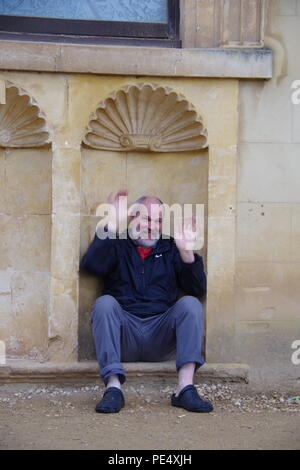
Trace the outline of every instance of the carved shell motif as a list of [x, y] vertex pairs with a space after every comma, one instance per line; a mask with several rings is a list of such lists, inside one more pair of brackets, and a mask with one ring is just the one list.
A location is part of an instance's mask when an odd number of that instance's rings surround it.
[[197, 113], [195, 109], [183, 96], [178, 94], [172, 89], [155, 84], [146, 84], [142, 83], [127, 86], [113, 93], [97, 106], [96, 112], [91, 115], [88, 127], [83, 141], [87, 146], [97, 149], [121, 151], [133, 151], [172, 152], [202, 149], [207, 148], [207, 133], [202, 119]]
[[24, 90], [9, 82], [6, 82], [6, 104], [0, 104], [0, 147], [24, 148], [39, 147], [44, 146], [50, 143], [49, 138], [49, 134], [45, 118], [37, 104], [33, 98], [27, 94]]

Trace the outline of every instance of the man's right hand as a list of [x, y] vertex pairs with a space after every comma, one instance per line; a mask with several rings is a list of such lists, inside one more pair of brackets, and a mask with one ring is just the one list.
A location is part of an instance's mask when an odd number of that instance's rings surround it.
[[[109, 230], [113, 231], [118, 232], [120, 228], [123, 229], [124, 227], [124, 223], [127, 222], [128, 211], [127, 210], [127, 203], [128, 189], [121, 189], [116, 192], [111, 192], [108, 197], [107, 200], [108, 203], [113, 205], [115, 209], [116, 213], [116, 218], [111, 218], [109, 221]], [[127, 199], [122, 203], [119, 199], [123, 197]]]

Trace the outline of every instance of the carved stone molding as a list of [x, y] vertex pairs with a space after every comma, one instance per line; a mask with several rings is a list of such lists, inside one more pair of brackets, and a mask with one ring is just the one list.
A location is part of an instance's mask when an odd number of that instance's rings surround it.
[[111, 94], [97, 106], [96, 112], [91, 115], [83, 142], [86, 146], [97, 149], [121, 151], [139, 151], [168, 152], [187, 151], [207, 148], [207, 132], [204, 126], [202, 117], [197, 114], [196, 109], [185, 98], [170, 88], [151, 83], [141, 83], [127, 86]]
[[11, 148], [28, 148], [45, 146], [50, 144], [48, 127], [44, 116], [36, 102], [26, 91], [10, 82], [6, 81], [6, 100], [5, 104], [0, 104], [0, 147]]

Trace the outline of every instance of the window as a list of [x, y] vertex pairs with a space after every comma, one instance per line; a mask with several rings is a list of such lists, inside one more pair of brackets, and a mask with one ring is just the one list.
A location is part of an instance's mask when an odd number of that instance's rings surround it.
[[153, 45], [171, 47], [180, 47], [179, 32], [179, 0], [50, 0], [0, 0], [0, 38], [13, 38], [28, 40], [42, 40], [46, 41], [104, 43], [117, 44]]

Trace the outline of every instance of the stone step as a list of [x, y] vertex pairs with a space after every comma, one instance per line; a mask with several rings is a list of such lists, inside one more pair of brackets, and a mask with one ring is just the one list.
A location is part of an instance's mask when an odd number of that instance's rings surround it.
[[[31, 360], [12, 359], [8, 359], [5, 365], [0, 365], [0, 383], [21, 382], [53, 382], [99, 380], [99, 370], [97, 361], [87, 361], [67, 363], [40, 362]], [[249, 379], [249, 366], [245, 364], [235, 363], [205, 363], [197, 372], [195, 377], [198, 382], [211, 381], [220, 381], [248, 383]], [[177, 376], [174, 360], [156, 363], [148, 362], [128, 363], [124, 363], [125, 372], [130, 380], [139, 380], [142, 378], [143, 382], [152, 381], [175, 381]]]

